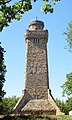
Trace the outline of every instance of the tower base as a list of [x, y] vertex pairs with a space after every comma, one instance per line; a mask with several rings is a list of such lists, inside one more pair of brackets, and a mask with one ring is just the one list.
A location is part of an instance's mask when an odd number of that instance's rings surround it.
[[62, 115], [63, 114], [60, 110], [56, 104], [56, 103], [51, 93], [51, 90], [48, 89], [48, 99], [34, 99], [28, 94], [26, 90], [24, 90], [22, 95], [14, 108], [12, 112], [14, 114], [29, 114], [30, 115], [35, 114], [39, 115], [37, 114], [42, 115], [40, 114], [47, 115]]

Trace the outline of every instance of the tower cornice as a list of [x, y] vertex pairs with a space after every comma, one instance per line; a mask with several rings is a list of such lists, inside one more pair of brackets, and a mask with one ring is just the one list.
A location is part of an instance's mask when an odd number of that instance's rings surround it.
[[48, 30], [26, 30], [24, 34], [25, 38], [25, 40], [28, 39], [35, 39], [33, 38], [37, 39], [36, 38], [44, 39], [48, 40]]

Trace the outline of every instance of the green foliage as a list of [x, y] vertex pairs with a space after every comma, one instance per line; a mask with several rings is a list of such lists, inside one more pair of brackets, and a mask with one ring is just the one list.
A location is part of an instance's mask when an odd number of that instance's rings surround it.
[[61, 86], [63, 90], [62, 94], [63, 96], [66, 95], [70, 96], [72, 93], [72, 72], [66, 75], [66, 80], [62, 86]]
[[57, 116], [57, 120], [72, 120], [72, 116], [62, 115], [61, 116]]
[[[4, 84], [5, 80], [6, 67], [4, 64], [4, 52], [5, 52], [3, 47], [0, 45], [0, 103], [2, 99], [3, 96], [4, 98], [5, 92], [3, 89]], [[0, 44], [1, 44], [1, 43], [0, 42]]]
[[6, 67], [4, 63], [4, 52], [5, 52], [3, 47], [1, 46], [1, 42], [0, 44], [0, 112], [2, 109], [2, 99], [4, 96], [6, 92], [3, 90], [3, 88], [5, 80]]
[[2, 101], [2, 107], [0, 111], [0, 114], [6, 115], [10, 113], [11, 113], [12, 110], [16, 104], [19, 98], [16, 98], [16, 96], [12, 96], [14, 97], [3, 98]]
[[13, 116], [6, 116], [0, 119], [1, 120], [72, 120], [72, 116], [65, 115], [61, 115], [59, 116], [57, 115], [53, 115], [49, 116], [51, 115], [45, 116], [37, 116], [35, 117], [22, 115], [18, 116], [19, 115], [15, 116], [17, 115]]
[[72, 97], [71, 97], [67, 99], [65, 103], [66, 111], [65, 113], [68, 114], [70, 110], [71, 112], [72, 108]]
[[[21, 0], [13, 4], [14, 5], [9, 5], [10, 2], [14, 0], [0, 0], [0, 31], [2, 31], [4, 27], [10, 26], [9, 25], [9, 23], [13, 21], [11, 20], [18, 20], [19, 21], [24, 13], [32, 9], [32, 3], [33, 1], [36, 2], [38, 0], [35, 0], [31, 1], [33, 0]], [[53, 13], [53, 5], [54, 5], [59, 1], [61, 0], [42, 0], [44, 3], [44, 7], [43, 5], [42, 10], [45, 14], [49, 12], [52, 13]]]
[[67, 31], [63, 33], [66, 35], [66, 40], [68, 44], [68, 48], [70, 52], [72, 48], [72, 21], [69, 23], [68, 24]]
[[61, 112], [66, 113], [64, 114], [68, 115], [70, 110], [72, 110], [72, 97], [68, 98], [66, 101], [62, 101], [56, 98], [56, 103], [59, 108], [60, 108]]
[[66, 109], [65, 106], [65, 102], [60, 100], [56, 98], [56, 103], [59, 108], [60, 108], [61, 112], [65, 113]]

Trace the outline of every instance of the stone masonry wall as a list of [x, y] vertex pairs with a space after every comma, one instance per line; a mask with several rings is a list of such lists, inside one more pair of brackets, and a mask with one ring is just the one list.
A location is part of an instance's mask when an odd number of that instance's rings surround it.
[[26, 58], [27, 56], [26, 61], [26, 71], [25, 75], [26, 73], [25, 82], [25, 86], [26, 92], [27, 90], [29, 94], [35, 99], [37, 98], [38, 99], [47, 99], [48, 97], [48, 70], [47, 66], [48, 68], [47, 57], [47, 42], [48, 34], [47, 30], [43, 30], [39, 31], [41, 30], [37, 31], [39, 30], [35, 31], [35, 30], [33, 31], [26, 31], [25, 36], [27, 49]]

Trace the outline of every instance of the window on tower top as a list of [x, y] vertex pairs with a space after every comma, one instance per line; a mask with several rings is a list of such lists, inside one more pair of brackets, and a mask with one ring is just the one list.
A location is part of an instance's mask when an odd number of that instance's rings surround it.
[[34, 39], [34, 43], [38, 44], [39, 43], [39, 39]]

